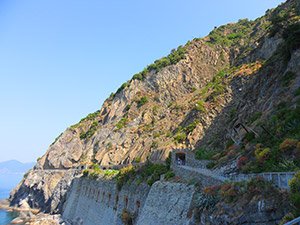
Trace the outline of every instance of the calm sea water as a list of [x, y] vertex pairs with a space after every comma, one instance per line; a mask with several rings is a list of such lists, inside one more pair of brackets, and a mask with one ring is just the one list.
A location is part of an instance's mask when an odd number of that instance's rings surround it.
[[[18, 216], [18, 214], [14, 212], [9, 212], [2, 210], [0, 210], [0, 225], [6, 225], [12, 220]], [[9, 195], [10, 190], [6, 190], [0, 189], [0, 199], [4, 199], [8, 197]]]

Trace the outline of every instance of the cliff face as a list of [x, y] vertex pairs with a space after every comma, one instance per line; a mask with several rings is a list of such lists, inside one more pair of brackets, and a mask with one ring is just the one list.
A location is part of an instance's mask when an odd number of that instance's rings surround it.
[[[276, 111], [281, 101], [288, 102], [288, 107], [295, 108], [299, 97], [295, 94], [300, 87], [300, 58], [298, 30], [299, 20], [299, 1], [289, 0], [277, 9], [269, 11], [265, 16], [253, 21], [241, 20], [237, 23], [218, 27], [205, 38], [192, 40], [184, 46], [172, 52], [169, 56], [157, 61], [125, 84], [114, 94], [107, 99], [100, 110], [91, 114], [66, 130], [49, 148], [43, 157], [38, 161], [36, 166], [12, 193], [11, 198], [12, 204], [17, 204], [24, 199], [33, 207], [38, 207], [51, 212], [60, 212], [62, 201], [72, 179], [69, 169], [84, 164], [98, 163], [104, 166], [142, 162], [148, 159], [155, 161], [164, 160], [173, 148], [205, 148], [220, 154], [216, 156], [217, 166], [223, 166], [235, 157], [222, 155], [229, 139], [236, 138], [231, 131], [236, 124], [245, 124], [257, 134], [268, 132], [257, 125], [268, 120]], [[252, 118], [256, 112], [261, 112], [259, 121]], [[292, 40], [287, 32], [293, 25], [295, 29], [291, 31]], [[280, 16], [283, 11], [287, 13], [285, 17]], [[290, 77], [286, 78], [288, 72], [294, 74]], [[233, 152], [236, 157], [242, 154]]]
[[[215, 49], [208, 46], [201, 41], [196, 41], [187, 46], [186, 58], [175, 65], [168, 66], [157, 73], [150, 72], [144, 80], [132, 80], [128, 82], [128, 86], [104, 102], [101, 110], [91, 115], [86, 119], [66, 130], [58, 140], [49, 148], [47, 152], [38, 163], [38, 167], [46, 169], [71, 168], [82, 163], [98, 162], [102, 165], [109, 165], [126, 164], [138, 159], [144, 162], [148, 156], [154, 160], [165, 159], [171, 149], [177, 146], [173, 138], [173, 131], [182, 123], [187, 123], [198, 116], [198, 112], [191, 111], [195, 103], [191, 100], [193, 96], [192, 90], [204, 87], [220, 69], [228, 64], [228, 53], [219, 46]], [[203, 132], [203, 126], [200, 126], [188, 136], [188, 144], [195, 145], [199, 137]], [[207, 118], [205, 123], [209, 123], [212, 118]], [[224, 57], [220, 58], [223, 53]]]

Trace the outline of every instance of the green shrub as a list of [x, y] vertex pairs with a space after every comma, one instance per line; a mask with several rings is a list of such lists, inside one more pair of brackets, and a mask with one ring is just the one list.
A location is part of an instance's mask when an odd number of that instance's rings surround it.
[[165, 179], [168, 180], [174, 177], [175, 175], [176, 174], [172, 171], [168, 171], [165, 175]]
[[166, 159], [166, 164], [168, 171], [170, 169], [172, 160], [172, 154], [170, 151], [169, 154], [167, 158]]
[[154, 149], [158, 148], [158, 142], [154, 141], [153, 141], [151, 145], [151, 148]]
[[205, 103], [203, 100], [198, 100], [196, 103], [195, 108], [196, 110], [202, 112], [206, 112]]
[[159, 180], [161, 175], [166, 173], [169, 171], [168, 166], [161, 164], [156, 164], [149, 162], [146, 163], [146, 164], [141, 167], [137, 167], [129, 166], [121, 169], [117, 175], [116, 177], [118, 190], [119, 189], [120, 190], [125, 183], [135, 180], [135, 179], [139, 181], [139, 183], [144, 182], [151, 186], [152, 184], [158, 180]]
[[284, 31], [283, 34], [283, 38], [284, 38], [288, 49], [290, 53], [295, 50], [299, 48], [300, 46], [300, 22], [289, 25]]
[[271, 153], [271, 149], [269, 148], [257, 148], [255, 151], [255, 156], [258, 162], [263, 163], [268, 159], [269, 159]]
[[143, 74], [142, 73], [139, 73], [135, 74], [132, 78], [133, 80], [137, 79], [135, 80], [143, 80], [144, 78]]
[[300, 214], [300, 172], [299, 172], [290, 180], [289, 184], [290, 188], [290, 199], [293, 204], [296, 208], [297, 210], [297, 214]]
[[227, 149], [234, 144], [234, 141], [231, 139], [229, 139], [226, 144], [226, 149]]
[[83, 172], [83, 176], [85, 177], [89, 176], [89, 170], [85, 169]]
[[182, 131], [180, 131], [176, 133], [174, 137], [174, 140], [179, 143], [181, 143], [185, 141], [187, 137], [187, 135]]
[[137, 107], [139, 108], [146, 104], [148, 102], [148, 98], [145, 96], [141, 97], [137, 102]]
[[252, 132], [247, 132], [244, 137], [244, 141], [245, 140], [248, 142], [250, 142], [254, 140], [255, 138], [255, 134]]
[[195, 153], [195, 158], [198, 160], [211, 160], [214, 154], [212, 151], [209, 151], [203, 148], [200, 148], [196, 150]]
[[119, 93], [127, 87], [129, 83], [127, 82], [124, 83], [120, 86], [116, 92], [116, 94]]
[[285, 73], [282, 79], [282, 82], [284, 86], [289, 86], [292, 80], [294, 80], [296, 78], [296, 74], [294, 72], [290, 71], [289, 71]]
[[192, 133], [199, 123], [198, 121], [195, 121], [187, 125], [184, 129], [185, 130], [187, 134]]
[[119, 170], [119, 172], [117, 176], [116, 177], [117, 186], [118, 190], [121, 190], [122, 186], [128, 181], [132, 178], [133, 178], [136, 172], [134, 167], [130, 165], [128, 166], [123, 168]]
[[141, 161], [141, 157], [135, 157], [134, 162], [136, 163], [140, 163]]
[[255, 112], [249, 119], [249, 123], [251, 124], [259, 119], [262, 115], [262, 113], [260, 112]]
[[81, 122], [86, 121], [90, 121], [95, 120], [99, 115], [100, 117], [100, 110], [97, 111], [93, 113], [87, 114], [89, 115], [84, 118], [79, 121]]
[[300, 87], [298, 87], [295, 92], [294, 94], [295, 96], [299, 96], [300, 94]]
[[79, 123], [75, 124], [70, 127], [72, 129], [74, 129], [80, 126], [81, 123], [87, 121], [91, 121], [95, 120], [99, 115], [100, 117], [100, 110], [97, 111], [93, 113], [88, 114], [87, 116], [79, 121]]
[[129, 105], [126, 105], [125, 109], [124, 109], [126, 112], [130, 110], [131, 106], [131, 104], [127, 104]]
[[131, 214], [127, 209], [123, 209], [121, 216], [121, 219], [124, 225], [133, 225], [134, 215]]
[[119, 172], [119, 170], [115, 170], [107, 169], [109, 170], [105, 170], [101, 172], [105, 175], [103, 176], [110, 176], [108, 177], [112, 176], [116, 176]]
[[207, 43], [212, 44], [219, 44], [225, 46], [239, 45], [241, 39], [246, 39], [250, 32], [252, 26], [252, 22], [246, 19], [242, 19], [244, 20], [239, 20], [238, 23], [231, 24], [220, 26], [219, 28], [212, 30], [208, 36], [209, 38], [210, 36], [210, 41]]
[[111, 148], [112, 150], [113, 145], [110, 141], [106, 146], [106, 148], [110, 150]]
[[292, 213], [289, 213], [285, 215], [280, 222], [279, 225], [283, 225], [292, 220], [296, 218], [295, 217]]
[[116, 125], [117, 130], [119, 130], [126, 126], [128, 121], [127, 117], [124, 117], [120, 119], [120, 120]]
[[215, 161], [212, 161], [208, 163], [206, 167], [207, 169], [211, 169], [215, 167], [217, 164]]
[[97, 130], [98, 126], [98, 122], [96, 121], [94, 122], [93, 122], [87, 132], [83, 133], [80, 134], [80, 139], [87, 139], [93, 136]]
[[178, 63], [181, 60], [185, 58], [186, 50], [186, 48], [181, 46], [180, 46], [176, 49], [172, 50], [170, 54], [167, 56], [155, 61], [153, 64], [151, 64], [141, 72], [134, 75], [132, 79], [135, 80], [135, 79], [140, 80], [144, 80], [148, 73], [152, 71], [157, 72], [158, 72], [165, 67], [171, 65]]

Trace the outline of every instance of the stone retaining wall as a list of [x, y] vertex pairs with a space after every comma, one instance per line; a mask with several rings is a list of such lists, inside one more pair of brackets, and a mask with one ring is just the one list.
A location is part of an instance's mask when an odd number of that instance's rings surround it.
[[155, 182], [150, 191], [137, 223], [139, 225], [180, 225], [187, 224], [190, 209], [195, 191], [194, 185], [188, 185], [179, 183], [161, 182]]
[[155, 225], [159, 224], [170, 225], [183, 225], [187, 220], [188, 212], [192, 203], [194, 191], [194, 186], [180, 183], [160, 182], [156, 182], [150, 187], [145, 184], [134, 184], [126, 185], [119, 191], [114, 181], [102, 180], [93, 180], [86, 178], [77, 178], [73, 181], [63, 212], [63, 219], [74, 225], [80, 224], [89, 225], [101, 224], [118, 225], [122, 225], [122, 213], [125, 208], [134, 218], [133, 225]]
[[124, 209], [125, 209], [137, 219], [139, 213], [145, 202], [148, 193], [151, 188], [147, 185], [143, 184], [139, 185], [125, 185], [120, 192], [118, 190], [115, 181], [105, 180], [93, 180], [86, 178], [79, 179], [75, 179], [72, 185], [71, 191], [67, 199], [63, 213], [63, 218], [67, 219], [73, 224], [83, 222], [84, 225], [105, 224], [114, 224], [119, 225], [123, 224], [121, 220], [121, 215]]

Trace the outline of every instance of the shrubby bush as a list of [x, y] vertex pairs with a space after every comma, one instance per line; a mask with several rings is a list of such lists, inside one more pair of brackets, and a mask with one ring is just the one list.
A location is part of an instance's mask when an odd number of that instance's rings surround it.
[[172, 50], [170, 54], [167, 56], [155, 61], [153, 64], [151, 64], [145, 68], [142, 72], [135, 74], [132, 79], [135, 80], [141, 80], [145, 79], [145, 78], [149, 72], [159, 72], [159, 71], [167, 66], [176, 64], [177, 63], [181, 60], [185, 58], [186, 50], [186, 48], [182, 46], [180, 46], [176, 49]]
[[210, 151], [206, 150], [208, 149], [202, 148], [200, 148], [196, 150], [195, 153], [195, 158], [198, 160], [211, 160], [214, 154], [214, 152]]
[[127, 209], [123, 209], [121, 216], [122, 221], [124, 225], [133, 225], [133, 221], [134, 217]]
[[139, 108], [143, 106], [144, 105], [149, 101], [147, 96], [144, 96], [140, 98], [137, 102], [137, 107]]
[[120, 190], [124, 184], [128, 182], [132, 182], [134, 180], [138, 180], [140, 184], [140, 182], [145, 182], [149, 185], [151, 186], [152, 184], [158, 180], [159, 180], [161, 175], [164, 174], [168, 173], [169, 179], [172, 175], [172, 174], [168, 165], [159, 164], [155, 164], [148, 161], [144, 166], [138, 167], [139, 166], [134, 167], [131, 165], [127, 167], [121, 169], [118, 175], [116, 176], [117, 184], [118, 189]]
[[94, 121], [91, 125], [87, 132], [84, 132], [80, 134], [80, 139], [87, 139], [93, 136], [97, 130], [98, 126], [98, 122], [96, 121]]
[[299, 172], [290, 180], [289, 184], [290, 188], [290, 199], [293, 204], [295, 207], [298, 215], [300, 215], [300, 172]]
[[198, 100], [196, 103], [195, 108], [196, 110], [202, 112], [206, 112], [205, 103], [203, 100]]
[[128, 121], [127, 117], [123, 117], [123, 119], [122, 117], [116, 125], [117, 130], [119, 130], [123, 128], [127, 125]]
[[179, 143], [181, 143], [185, 141], [187, 137], [186, 133], [185, 133], [182, 131], [178, 131], [174, 136], [174, 140]]
[[271, 153], [271, 149], [269, 148], [263, 148], [260, 147], [256, 148], [255, 152], [255, 156], [258, 162], [263, 164], [266, 160], [270, 158]]

